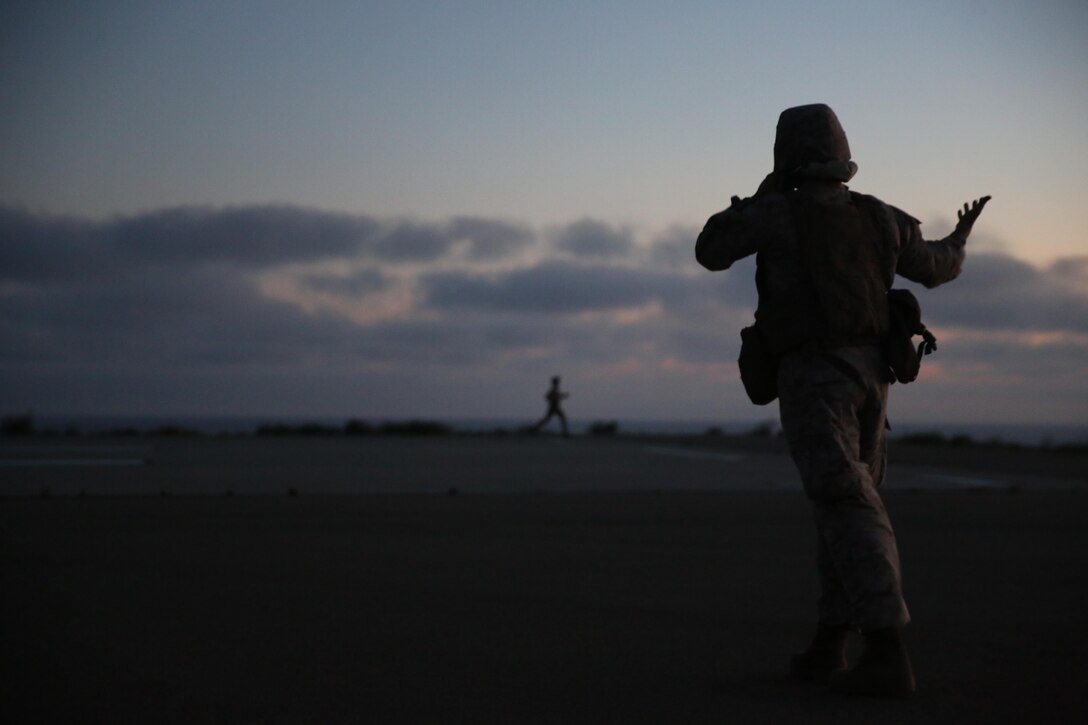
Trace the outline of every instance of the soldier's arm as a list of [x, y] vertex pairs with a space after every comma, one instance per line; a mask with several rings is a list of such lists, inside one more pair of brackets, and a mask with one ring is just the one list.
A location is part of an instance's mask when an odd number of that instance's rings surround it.
[[710, 270], [715, 271], [728, 269], [735, 261], [755, 253], [758, 248], [759, 237], [764, 231], [766, 197], [741, 199], [734, 196], [730, 207], [710, 217], [696, 241], [695, 253], [696, 259], [701, 265]]
[[899, 246], [896, 272], [906, 278], [932, 288], [956, 278], [960, 272], [965, 255], [965, 244], [975, 221], [990, 198], [986, 196], [974, 202], [970, 207], [966, 203], [959, 213], [959, 223], [951, 234], [940, 240], [928, 241], [923, 238], [918, 220], [892, 207], [899, 238]]

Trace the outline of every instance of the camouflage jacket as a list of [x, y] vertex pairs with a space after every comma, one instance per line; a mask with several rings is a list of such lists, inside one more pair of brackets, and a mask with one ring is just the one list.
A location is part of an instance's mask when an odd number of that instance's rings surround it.
[[964, 241], [953, 235], [937, 241], [924, 241], [918, 220], [878, 199], [838, 186], [816, 192], [796, 191], [769, 194], [742, 200], [735, 198], [731, 207], [711, 217], [696, 241], [696, 259], [709, 270], [726, 270], [737, 260], [756, 253], [759, 301], [755, 319], [773, 349], [779, 353], [813, 342], [832, 346], [881, 339], [889, 330], [886, 296], [896, 274], [931, 288], [951, 280], [959, 274], [964, 257]]

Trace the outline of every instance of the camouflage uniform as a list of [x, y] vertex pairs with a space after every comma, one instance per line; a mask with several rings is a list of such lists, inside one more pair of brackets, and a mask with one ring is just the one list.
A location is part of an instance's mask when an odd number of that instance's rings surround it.
[[[877, 490], [883, 479], [886, 462], [884, 428], [887, 397], [886, 368], [881, 350], [873, 346], [841, 348], [827, 353], [801, 352], [784, 356], [779, 371], [780, 415], [792, 456], [799, 471], [806, 492], [813, 501], [817, 535], [817, 561], [821, 584], [819, 620], [826, 624], [854, 625], [866, 630], [905, 625], [910, 620], [901, 592], [898, 554], [893, 530]], [[843, 360], [859, 372], [860, 384], [832, 365], [829, 354]]]
[[[773, 350], [781, 356], [778, 378], [781, 423], [807, 495], [814, 503], [818, 539], [817, 554], [822, 590], [818, 613], [822, 624], [855, 626], [867, 631], [905, 625], [910, 619], [901, 591], [899, 560], [894, 533], [878, 491], [884, 477], [888, 367], [881, 344], [888, 322], [885, 294], [896, 274], [931, 287], [957, 277], [964, 257], [964, 240], [954, 235], [938, 241], [924, 241], [917, 220], [875, 198], [852, 192], [839, 182], [809, 187], [762, 190], [750, 199], [734, 199], [731, 207], [709, 219], [696, 244], [696, 258], [709, 270], [725, 270], [740, 258], [756, 253], [760, 299], [756, 318]], [[823, 180], [847, 181], [855, 169], [836, 119], [837, 145], [831, 152], [807, 149], [807, 172]]]

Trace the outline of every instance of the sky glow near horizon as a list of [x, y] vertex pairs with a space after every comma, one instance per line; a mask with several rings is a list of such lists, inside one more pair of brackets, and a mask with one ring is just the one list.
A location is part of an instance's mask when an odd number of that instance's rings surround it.
[[1088, 422], [1088, 212], [1081, 196], [1088, 187], [1087, 7], [1078, 2], [923, 2], [789, 3], [761, 9], [732, 3], [291, 3], [3, 3], [0, 14], [0, 182], [0, 412], [355, 415], [536, 416], [548, 376], [561, 372], [574, 394], [568, 406], [578, 417], [740, 419], [774, 414], [747, 406], [735, 374], [737, 335], [754, 305], [750, 265], [712, 276], [693, 262], [694, 236], [709, 215], [754, 190], [771, 165], [775, 121], [783, 107], [825, 101], [840, 115], [860, 170], [852, 185], [920, 217], [928, 239], [948, 233], [961, 203], [988, 193], [995, 197], [974, 231], [963, 277], [921, 296], [925, 316], [943, 344], [923, 367], [923, 383], [893, 394], [893, 417], [979, 422]]

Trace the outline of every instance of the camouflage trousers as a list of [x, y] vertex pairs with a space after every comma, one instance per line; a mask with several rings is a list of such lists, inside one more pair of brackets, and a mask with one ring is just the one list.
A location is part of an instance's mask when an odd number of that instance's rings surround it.
[[899, 558], [893, 529], [878, 491], [884, 477], [886, 458], [885, 422], [887, 399], [887, 367], [877, 347], [851, 347], [828, 352], [796, 352], [783, 357], [778, 378], [781, 424], [807, 495], [813, 501], [817, 535], [817, 562], [821, 585], [819, 615], [821, 623], [854, 626], [864, 630], [906, 625], [910, 617], [902, 596]]

